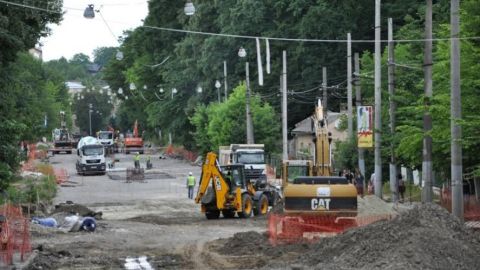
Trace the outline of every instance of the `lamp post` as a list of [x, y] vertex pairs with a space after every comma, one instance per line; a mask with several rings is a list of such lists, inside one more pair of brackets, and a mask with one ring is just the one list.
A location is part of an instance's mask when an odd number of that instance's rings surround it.
[[198, 94], [200, 94], [204, 91], [203, 90], [201, 86], [197, 86], [197, 90], [196, 88]]
[[217, 89], [218, 100], [219, 104], [221, 102], [220, 91], [221, 84], [218, 79], [217, 81], [216, 79], [215, 86]]
[[184, 11], [185, 15], [190, 16], [194, 15], [195, 12], [195, 8], [191, 0], [187, 0], [186, 5], [185, 3]]
[[175, 88], [173, 88], [171, 92], [171, 96], [173, 100], [174, 94], [178, 93], [177, 92], [177, 89]]
[[89, 135], [92, 136], [92, 131], [91, 118], [92, 108], [93, 106], [90, 102], [89, 107]]
[[[254, 135], [250, 105], [250, 92], [249, 71], [249, 64], [247, 60], [246, 62], [246, 68], [245, 66], [246, 74], [246, 130], [247, 144], [253, 144], [254, 142]], [[241, 47], [238, 52], [238, 56], [242, 58], [246, 57], [247, 53], [243, 47]]]

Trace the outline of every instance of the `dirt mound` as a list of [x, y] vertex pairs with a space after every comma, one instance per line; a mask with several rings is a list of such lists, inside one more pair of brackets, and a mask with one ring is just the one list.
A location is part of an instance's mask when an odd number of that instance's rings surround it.
[[63, 203], [56, 205], [55, 204], [55, 208], [51, 214], [64, 213], [68, 214], [73, 213], [77, 213], [81, 216], [88, 216], [93, 217], [97, 219], [101, 219], [102, 217], [102, 212], [95, 212], [83, 205], [67, 202], [69, 203]]
[[434, 204], [420, 205], [390, 221], [385, 221], [372, 224], [368, 226], [355, 229], [333, 238], [327, 238], [311, 246], [311, 250], [307, 253], [302, 255], [297, 262], [320, 269], [476, 269], [480, 262], [480, 258], [477, 253], [480, 247], [480, 236], [466, 228], [461, 222], [439, 206]]
[[389, 221], [382, 221], [363, 227], [355, 228], [335, 237], [325, 238], [314, 244], [305, 244], [282, 245], [274, 247], [269, 244], [267, 235], [254, 232], [238, 233], [231, 238], [218, 240], [224, 244], [216, 246], [213, 250], [221, 254], [249, 255], [260, 256], [269, 260], [262, 266], [267, 269], [273, 268], [320, 269], [477, 269], [480, 264], [480, 257], [477, 253], [480, 248], [480, 234], [470, 230], [444, 209], [434, 204], [419, 205]]

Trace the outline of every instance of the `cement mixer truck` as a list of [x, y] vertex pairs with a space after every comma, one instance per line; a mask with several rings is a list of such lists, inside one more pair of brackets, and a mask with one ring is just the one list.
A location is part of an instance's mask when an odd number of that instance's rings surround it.
[[105, 150], [104, 147], [97, 138], [88, 136], [82, 138], [79, 142], [77, 148], [77, 155], [76, 170], [79, 175], [94, 174], [105, 174], [106, 172]]

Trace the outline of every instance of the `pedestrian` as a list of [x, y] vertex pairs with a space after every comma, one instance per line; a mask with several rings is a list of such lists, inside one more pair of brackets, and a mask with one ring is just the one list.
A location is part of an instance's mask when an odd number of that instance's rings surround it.
[[402, 174], [398, 174], [398, 190], [400, 194], [401, 200], [399, 201], [404, 202], [404, 196], [406, 189], [405, 182], [404, 182]]
[[367, 189], [368, 189], [368, 194], [374, 194], [374, 185], [375, 177], [375, 173], [372, 173], [370, 179], [370, 181], [369, 181]]
[[139, 152], [136, 152], [134, 158], [134, 163], [135, 169], [140, 169], [140, 156]]
[[356, 175], [355, 180], [354, 180], [357, 191], [357, 195], [358, 193], [361, 197], [362, 199], [364, 196], [364, 177], [360, 172], [358, 168], [356, 170]]
[[189, 199], [193, 199], [194, 188], [196, 183], [195, 177], [193, 176], [192, 172], [189, 172], [189, 176], [187, 178], [186, 185], [187, 183], [188, 193], [188, 197]]

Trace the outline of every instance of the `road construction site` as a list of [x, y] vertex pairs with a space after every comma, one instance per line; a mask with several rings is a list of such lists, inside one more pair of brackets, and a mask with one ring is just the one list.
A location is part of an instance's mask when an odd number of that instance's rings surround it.
[[58, 205], [67, 203], [69, 211], [87, 209], [100, 215], [95, 232], [68, 232], [31, 224], [31, 240], [34, 251], [27, 269], [313, 269], [476, 269], [480, 262], [477, 252], [480, 247], [480, 234], [468, 229], [442, 208], [432, 205], [419, 206], [402, 204], [396, 207], [373, 196], [358, 197], [359, 216], [392, 215], [392, 221], [381, 221], [365, 226], [353, 228], [335, 236], [325, 237], [313, 242], [271, 244], [268, 235], [268, 216], [255, 217], [244, 219], [240, 218], [207, 220], [197, 204], [187, 198], [186, 177], [190, 171], [199, 180], [202, 168], [179, 159], [159, 159], [158, 155], [150, 157], [154, 168], [146, 172], [146, 180], [127, 182], [121, 168], [133, 167], [132, 155], [116, 154], [115, 169], [106, 175], [78, 176], [75, 172], [75, 155], [59, 154], [49, 159], [54, 167], [67, 169], [70, 178], [60, 185], [54, 204]]

